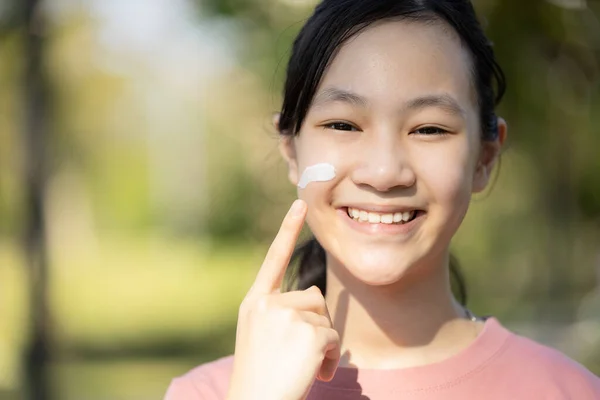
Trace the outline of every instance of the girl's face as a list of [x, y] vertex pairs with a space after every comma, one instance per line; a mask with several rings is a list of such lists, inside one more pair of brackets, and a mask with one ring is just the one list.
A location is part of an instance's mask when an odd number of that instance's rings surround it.
[[[299, 189], [299, 197], [308, 203], [307, 223], [327, 253], [363, 282], [374, 285], [395, 283], [411, 268], [444, 253], [467, 210], [471, 194], [484, 188], [505, 135], [505, 124], [500, 120], [500, 139], [494, 142], [481, 142], [477, 100], [472, 75], [472, 62], [468, 51], [451, 28], [442, 23], [428, 24], [394, 21], [376, 24], [347, 41], [337, 54], [323, 77], [299, 134], [282, 140], [282, 152], [288, 162], [290, 180], [295, 184], [308, 166], [325, 162], [335, 165], [336, 176], [332, 181], [311, 183], [304, 189]], [[410, 222], [388, 223], [400, 218], [401, 212]]]

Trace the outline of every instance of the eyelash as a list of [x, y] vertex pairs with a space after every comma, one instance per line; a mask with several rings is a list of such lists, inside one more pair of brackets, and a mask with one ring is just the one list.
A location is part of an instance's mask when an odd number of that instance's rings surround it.
[[[337, 122], [333, 122], [323, 125], [324, 128], [329, 129], [345, 131], [358, 131], [358, 128], [349, 123], [340, 121], [335, 121]], [[349, 129], [343, 129], [339, 128], [342, 126], [344, 127], [351, 128]]]
[[[426, 126], [415, 130], [410, 133], [415, 133], [425, 135], [437, 135], [441, 136], [446, 135], [449, 133], [448, 131], [439, 127], [431, 126]], [[344, 131], [358, 131], [359, 129], [349, 123], [340, 121], [336, 121], [323, 125], [325, 129], [330, 129]], [[349, 129], [342, 129], [344, 128], [351, 128]]]
[[[418, 129], [414, 131], [413, 132], [424, 135], [436, 135], [441, 136], [449, 134], [450, 133], [446, 130], [442, 128], [433, 126], [426, 126]], [[427, 131], [428, 133], [423, 132], [423, 131]], [[436, 132], [431, 132], [434, 131]]]

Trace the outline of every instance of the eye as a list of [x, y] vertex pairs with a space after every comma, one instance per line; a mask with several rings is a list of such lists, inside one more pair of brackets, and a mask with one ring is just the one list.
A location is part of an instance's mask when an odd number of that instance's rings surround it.
[[426, 126], [413, 131], [413, 133], [425, 135], [444, 135], [450, 133], [446, 130], [438, 127], [432, 126]]
[[328, 123], [322, 126], [325, 127], [323, 128], [330, 129], [344, 131], [358, 131], [358, 129], [354, 126], [346, 122], [337, 121], [335, 122]]

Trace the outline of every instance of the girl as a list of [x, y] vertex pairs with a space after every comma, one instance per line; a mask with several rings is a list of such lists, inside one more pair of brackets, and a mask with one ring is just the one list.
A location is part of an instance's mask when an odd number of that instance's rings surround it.
[[[166, 396], [167, 400], [194, 399], [214, 400], [383, 399], [600, 399], [600, 380], [585, 368], [556, 351], [508, 331], [496, 319], [476, 317], [455, 300], [450, 287], [449, 244], [466, 213], [472, 193], [485, 189], [508, 132], [506, 122], [495, 115], [494, 108], [504, 92], [504, 78], [468, 0], [323, 0], [297, 36], [289, 62], [282, 109], [274, 124], [281, 135], [281, 152], [289, 167], [289, 180], [298, 187], [298, 199], [292, 206], [239, 310], [235, 355], [202, 365], [172, 382]], [[304, 218], [316, 237], [297, 250], [300, 266], [296, 290], [279, 291]]]

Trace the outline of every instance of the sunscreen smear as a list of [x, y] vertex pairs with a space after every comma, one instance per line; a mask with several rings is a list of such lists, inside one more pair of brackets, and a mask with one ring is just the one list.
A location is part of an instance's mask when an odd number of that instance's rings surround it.
[[327, 181], [331, 180], [335, 178], [335, 170], [334, 166], [328, 163], [321, 163], [311, 166], [307, 167], [304, 171], [297, 186], [303, 190], [309, 183], [314, 182], [320, 182]]

